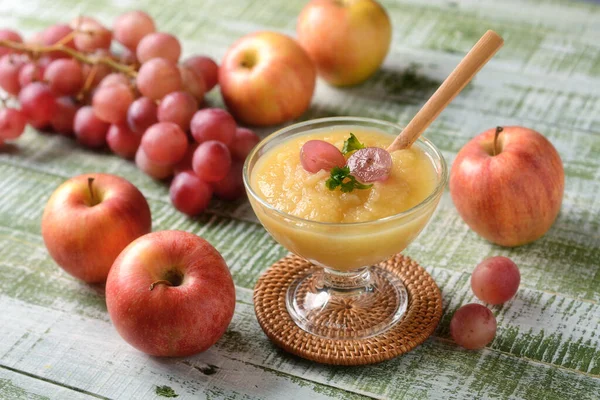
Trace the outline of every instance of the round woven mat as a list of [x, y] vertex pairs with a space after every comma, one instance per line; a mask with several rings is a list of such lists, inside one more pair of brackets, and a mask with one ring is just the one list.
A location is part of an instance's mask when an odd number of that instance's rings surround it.
[[260, 326], [271, 341], [288, 352], [307, 359], [321, 363], [339, 365], [362, 365], [375, 363], [390, 359], [411, 350], [426, 340], [434, 331], [438, 324], [442, 314], [442, 303], [440, 290], [431, 276], [420, 266], [408, 257], [399, 254], [379, 265], [402, 280], [408, 292], [409, 300], [407, 311], [400, 321], [391, 328], [377, 335], [362, 339], [342, 339], [334, 340], [313, 335], [303, 330], [294, 323], [286, 308], [286, 292], [291, 282], [318, 267], [293, 254], [283, 258], [274, 264], [260, 277], [254, 290], [254, 303], [256, 315]]

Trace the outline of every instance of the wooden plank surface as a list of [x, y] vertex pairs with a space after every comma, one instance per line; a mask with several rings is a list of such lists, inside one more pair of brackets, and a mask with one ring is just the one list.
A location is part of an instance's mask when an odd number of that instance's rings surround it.
[[[555, 144], [563, 160], [567, 177], [561, 216], [547, 235], [533, 244], [512, 250], [491, 245], [469, 230], [454, 208], [447, 192], [430, 224], [406, 252], [427, 268], [443, 291], [445, 317], [433, 337], [411, 353], [382, 364], [358, 368], [327, 367], [293, 357], [271, 345], [258, 326], [252, 309], [251, 290], [263, 270], [287, 252], [260, 227], [245, 200], [233, 204], [214, 202], [208, 213], [192, 220], [180, 214], [169, 204], [167, 186], [143, 175], [134, 165], [104, 152], [87, 151], [66, 138], [29, 131], [15, 143], [0, 150], [0, 335], [0, 398], [162, 398], [172, 390], [180, 398], [420, 398], [463, 399], [467, 398], [598, 399], [600, 384], [600, 198], [600, 6], [584, 2], [528, 0], [494, 1], [401, 0], [384, 2], [395, 26], [392, 50], [381, 71], [363, 85], [349, 89], [334, 89], [320, 82], [311, 108], [301, 119], [335, 115], [368, 116], [406, 123], [476, 40], [488, 28], [495, 29], [507, 39], [504, 48], [425, 133], [441, 149], [449, 164], [462, 146], [477, 133], [496, 125], [525, 125], [540, 131]], [[131, 348], [117, 336], [107, 317], [102, 287], [83, 285], [59, 270], [45, 251], [39, 225], [44, 205], [54, 188], [70, 176], [93, 171], [116, 173], [132, 181], [149, 199], [155, 229], [182, 229], [202, 235], [219, 249], [229, 264], [237, 287], [238, 302], [233, 322], [224, 337], [210, 350], [194, 357], [168, 360], [148, 357]], [[11, 2], [0, 0], [0, 24], [29, 34], [54, 22], [90, 13], [109, 24], [117, 14], [133, 7], [142, 7], [156, 18], [160, 30], [173, 32], [182, 38], [185, 54], [206, 53], [220, 59], [229, 45], [241, 35], [260, 29], [273, 29], [292, 34], [303, 1], [193, 1], [189, 0], [129, 2], [114, 1], [78, 2], [72, 0]], [[482, 258], [492, 255], [509, 255], [521, 267], [522, 286], [515, 300], [494, 309], [499, 328], [495, 340], [483, 351], [463, 351], [449, 340], [448, 323], [454, 309], [474, 299], [469, 287], [470, 272]], [[222, 104], [216, 90], [210, 96], [212, 103]], [[276, 128], [261, 130], [264, 136]]]

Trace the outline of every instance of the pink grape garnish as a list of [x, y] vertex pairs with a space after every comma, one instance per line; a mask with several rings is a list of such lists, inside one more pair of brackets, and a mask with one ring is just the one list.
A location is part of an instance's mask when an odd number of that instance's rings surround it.
[[315, 173], [323, 169], [327, 171], [331, 170], [334, 166], [342, 167], [347, 163], [343, 155], [339, 149], [330, 143], [320, 140], [310, 140], [303, 145], [300, 152], [300, 158], [303, 168], [308, 172]]
[[358, 150], [349, 157], [347, 164], [350, 169], [351, 174], [357, 178], [360, 182], [368, 182], [383, 181], [388, 178], [392, 167], [392, 159], [390, 154], [385, 149], [377, 147], [369, 147]]

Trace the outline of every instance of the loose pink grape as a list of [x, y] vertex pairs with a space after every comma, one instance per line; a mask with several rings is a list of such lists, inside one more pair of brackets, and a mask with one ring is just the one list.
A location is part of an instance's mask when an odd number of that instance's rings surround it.
[[219, 68], [215, 61], [211, 58], [206, 56], [192, 56], [184, 61], [183, 65], [187, 67], [192, 70], [196, 74], [204, 78], [207, 93], [209, 91], [217, 85], [218, 81], [218, 74]]
[[237, 125], [233, 117], [225, 110], [218, 108], [208, 108], [197, 111], [194, 115], [190, 123], [192, 136], [199, 143], [211, 140], [217, 140], [227, 145], [231, 144], [235, 136]]
[[228, 147], [220, 141], [210, 140], [200, 144], [194, 154], [192, 161], [192, 166], [195, 173], [203, 180], [207, 182], [216, 182], [225, 178], [230, 170], [232, 162], [230, 153]]
[[[8, 29], [0, 29], [0, 40], [8, 40], [19, 43], [24, 42], [21, 36], [18, 32]], [[15, 52], [14, 50], [8, 47], [0, 46], [0, 57]]]
[[110, 74], [103, 78], [101, 82], [98, 85], [99, 88], [105, 86], [110, 86], [116, 84], [122, 84], [128, 86], [130, 85], [130, 80], [124, 74], [120, 73], [110, 73]]
[[255, 133], [251, 130], [243, 127], [237, 127], [235, 135], [233, 141], [229, 146], [231, 153], [234, 158], [239, 160], [244, 161], [254, 146], [259, 143], [260, 137]]
[[173, 174], [173, 167], [170, 165], [160, 165], [155, 163], [151, 161], [143, 150], [141, 146], [137, 150], [135, 157], [135, 162], [139, 169], [151, 177], [158, 180], [162, 180], [171, 177]]
[[47, 81], [50, 88], [55, 94], [61, 96], [77, 94], [83, 87], [84, 83], [83, 69], [80, 63], [73, 59], [65, 58], [63, 59], [57, 59], [49, 64], [44, 73], [44, 79]]
[[188, 140], [186, 134], [177, 124], [169, 122], [159, 122], [147, 129], [142, 138], [141, 147], [149, 160], [158, 165], [174, 165], [184, 157], [188, 146]]
[[127, 113], [127, 122], [131, 130], [139, 134], [143, 134], [150, 126], [158, 122], [157, 115], [157, 106], [154, 101], [146, 97], [140, 97], [131, 104]]
[[184, 171], [175, 176], [171, 184], [169, 192], [171, 201], [177, 210], [190, 216], [194, 216], [203, 212], [209, 205], [212, 195], [212, 187], [207, 183], [203, 181], [191, 171]]
[[109, 123], [118, 123], [126, 121], [128, 110], [134, 100], [133, 94], [128, 86], [123, 84], [115, 84], [113, 85], [99, 87], [95, 92], [92, 101], [94, 111], [97, 117], [102, 120]]
[[26, 64], [20, 69], [18, 77], [20, 87], [25, 87], [30, 83], [36, 81], [42, 81], [44, 76], [44, 68], [40, 67], [37, 63], [31, 62]]
[[70, 27], [76, 31], [74, 38], [75, 47], [79, 50], [87, 52], [91, 52], [100, 49], [109, 49], [112, 41], [112, 33], [100, 23], [92, 18], [88, 17], [79, 17], [71, 22]]
[[56, 99], [57, 110], [50, 123], [53, 129], [57, 132], [66, 136], [71, 136], [74, 132], [74, 119], [79, 107], [75, 101], [70, 97], [64, 96]]
[[174, 36], [168, 33], [160, 32], [156, 32], [145, 35], [140, 41], [136, 49], [136, 57], [140, 63], [144, 63], [154, 58], [164, 58], [176, 64], [178, 61], [181, 54], [181, 46], [178, 39]]
[[500, 256], [488, 258], [477, 265], [472, 274], [471, 279], [471, 286], [474, 293], [480, 300], [490, 304], [501, 304], [511, 299], [517, 292], [520, 282], [520, 273], [516, 264], [508, 258]]
[[196, 99], [199, 104], [203, 104], [205, 93], [207, 92], [205, 84], [203, 77], [199, 76], [185, 66], [179, 65], [178, 67], [180, 74], [182, 78], [182, 85], [184, 90], [192, 95]]
[[110, 125], [107, 123], [99, 119], [95, 114], [91, 106], [84, 106], [79, 109], [75, 115], [74, 124], [74, 130], [77, 141], [88, 147], [94, 148], [101, 147], [106, 143], [107, 132]]
[[342, 167], [346, 165], [346, 160], [340, 150], [330, 143], [320, 140], [308, 140], [302, 147], [300, 151], [300, 160], [303, 167], [307, 172], [315, 173], [321, 170], [330, 171], [334, 166]]
[[472, 303], [460, 307], [454, 314], [450, 323], [450, 332], [452, 337], [457, 344], [467, 349], [476, 349], [483, 348], [492, 341], [496, 333], [497, 326], [495, 317], [489, 309], [483, 305]]
[[244, 196], [245, 192], [242, 175], [243, 162], [239, 160], [234, 160], [227, 175], [223, 179], [212, 184], [214, 193], [218, 198], [229, 201], [235, 200]]
[[129, 49], [134, 51], [143, 37], [155, 31], [155, 25], [153, 20], [147, 13], [137, 10], [125, 13], [119, 16], [116, 20], [113, 26], [113, 35], [115, 39]]
[[350, 169], [351, 174], [355, 176], [358, 180], [365, 183], [386, 180], [389, 176], [392, 166], [392, 159], [390, 154], [385, 149], [377, 147], [368, 147], [366, 148], [360, 149], [350, 156], [347, 162], [347, 164]]
[[120, 123], [118, 124], [112, 124], [109, 129], [107, 135], [106, 140], [109, 147], [115, 154], [127, 159], [133, 159], [140, 145], [141, 139], [141, 135], [138, 134], [131, 131], [126, 123]]
[[47, 85], [41, 82], [33, 82], [20, 90], [18, 98], [23, 112], [29, 121], [38, 125], [48, 124], [53, 117], [57, 109], [56, 102], [56, 98]]
[[182, 79], [176, 64], [164, 58], [154, 58], [144, 63], [143, 63], [136, 78], [136, 83], [139, 90], [142, 95], [148, 97], [153, 100], [159, 100], [171, 92], [182, 90]]
[[22, 135], [24, 131], [27, 121], [26, 116], [20, 111], [16, 109], [12, 108], [2, 108], [0, 111], [0, 140], [10, 140], [15, 139]]
[[21, 88], [19, 81], [19, 73], [21, 69], [26, 63], [26, 59], [20, 55], [10, 54], [6, 54], [0, 58], [0, 87], [10, 94], [14, 95], [18, 95]]
[[198, 107], [198, 103], [191, 94], [181, 91], [168, 94], [163, 98], [158, 107], [157, 113], [158, 121], [163, 122], [173, 122], [180, 126], [182, 130], [186, 131], [189, 130], [191, 120]]

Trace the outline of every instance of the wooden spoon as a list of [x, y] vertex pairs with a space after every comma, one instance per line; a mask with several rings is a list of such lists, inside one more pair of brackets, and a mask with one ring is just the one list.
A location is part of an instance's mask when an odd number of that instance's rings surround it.
[[421, 109], [417, 113], [410, 122], [387, 149], [388, 152], [408, 148], [414, 143], [421, 134], [441, 112], [492, 57], [502, 46], [504, 42], [502, 38], [494, 31], [488, 30], [475, 45], [446, 79]]

